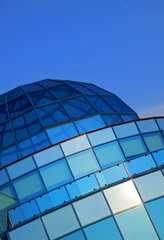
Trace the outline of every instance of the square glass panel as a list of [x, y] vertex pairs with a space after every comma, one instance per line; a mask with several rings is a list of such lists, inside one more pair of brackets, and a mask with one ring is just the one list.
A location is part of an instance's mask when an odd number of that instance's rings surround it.
[[161, 151], [155, 152], [153, 153], [153, 157], [154, 157], [156, 162], [158, 166], [164, 165], [164, 150], [159, 150]]
[[122, 238], [114, 221], [112, 217], [111, 217], [104, 220], [100, 221], [97, 223], [93, 224], [88, 227], [84, 228], [84, 231], [86, 235], [87, 239], [88, 240], [107, 240], [111, 239], [116, 240], [121, 240]]
[[22, 156], [27, 156], [27, 155], [32, 153], [35, 152], [34, 147], [32, 144], [31, 138], [30, 138], [28, 139], [27, 139], [19, 143], [18, 146], [21, 152]]
[[82, 136], [74, 138], [74, 139], [69, 140], [62, 143], [61, 142], [61, 146], [63, 150], [65, 155], [67, 156], [75, 153], [86, 149], [91, 147], [87, 138], [86, 135], [82, 135]]
[[88, 134], [88, 137], [93, 147], [94, 146], [98, 145], [115, 140], [116, 138], [113, 132], [112, 128], [104, 128], [106, 129], [102, 129], [98, 131], [94, 131], [94, 132]]
[[159, 149], [164, 148], [164, 140], [160, 132], [154, 132], [156, 133], [144, 134], [143, 136], [145, 141], [147, 145], [149, 150], [152, 151], [158, 150]]
[[138, 136], [134, 137], [128, 138], [121, 140], [120, 139], [120, 143], [123, 150], [127, 158], [135, 156], [141, 154], [146, 153], [147, 151], [142, 139], [141, 138], [140, 136]]
[[139, 132], [134, 122], [132, 122], [130, 123], [123, 124], [116, 126], [113, 127], [113, 128], [117, 136], [117, 138], [122, 138], [130, 136], [137, 135], [139, 134]]
[[86, 175], [96, 171], [100, 169], [100, 168], [96, 159], [94, 155], [92, 150], [90, 149], [67, 157], [68, 163], [71, 169], [73, 174], [76, 179], [78, 178]]
[[144, 120], [138, 121], [136, 122], [139, 128], [139, 129], [141, 132], [142, 133], [157, 131], [159, 131], [158, 127], [154, 119], [147, 119], [149, 120]]
[[164, 130], [164, 118], [157, 118], [156, 120], [161, 130]]
[[8, 182], [9, 180], [9, 178], [7, 174], [5, 169], [1, 169], [3, 170], [0, 170], [0, 185], [2, 185]]
[[35, 151], [37, 151], [41, 149], [46, 148], [48, 146], [50, 146], [50, 142], [48, 138], [46, 133], [44, 132], [46, 131], [43, 131], [31, 137], [31, 140], [33, 144]]
[[114, 142], [108, 143], [100, 146], [94, 147], [94, 150], [97, 157], [99, 161], [102, 168], [104, 168], [119, 162], [124, 161], [124, 157], [120, 148], [117, 142], [115, 140]]
[[71, 173], [65, 160], [66, 159], [63, 159], [48, 165], [44, 167], [40, 168], [40, 172], [43, 180], [48, 191], [62, 185], [72, 180], [73, 179]]
[[119, 114], [105, 114], [101, 113], [101, 115], [106, 124], [106, 126], [113, 125], [114, 124], [123, 122], [123, 121], [120, 116]]
[[79, 224], [77, 220], [74, 212], [71, 205], [68, 205], [68, 206], [61, 208], [42, 217], [42, 219], [48, 233], [50, 240], [52, 240], [56, 238], [66, 234], [79, 228], [80, 228]]
[[59, 239], [61, 240], [85, 240], [85, 238], [81, 230], [77, 231], [62, 238]]
[[159, 171], [148, 174], [144, 176], [136, 178], [135, 181], [137, 187], [144, 201], [146, 201], [164, 195], [164, 177], [161, 172], [162, 171]]
[[124, 210], [135, 206], [142, 203], [140, 198], [134, 185], [132, 181], [129, 181], [125, 182], [107, 189], [108, 190], [104, 190], [104, 193], [110, 205], [113, 212], [113, 213], [117, 213]]
[[96, 221], [100, 219], [108, 216], [112, 214], [111, 213], [109, 209], [102, 193], [100, 192], [96, 194], [95, 194], [78, 201], [74, 202], [73, 205], [79, 218], [82, 225], [83, 226]]
[[4, 166], [15, 161], [16, 160], [21, 157], [20, 153], [16, 146], [15, 145], [13, 146], [8, 148], [2, 151], [0, 151], [1, 165], [2, 166]]

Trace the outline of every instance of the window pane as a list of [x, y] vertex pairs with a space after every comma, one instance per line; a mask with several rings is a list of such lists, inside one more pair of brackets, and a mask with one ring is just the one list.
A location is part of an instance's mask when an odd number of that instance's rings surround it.
[[155, 152], [154, 151], [153, 155], [159, 167], [160, 166], [163, 164], [164, 164], [164, 150], [159, 150], [161, 151]]
[[30, 156], [26, 158], [11, 165], [7, 167], [7, 170], [11, 179], [13, 179], [26, 173], [36, 168], [36, 167], [34, 163], [33, 158]]
[[97, 95], [86, 95], [87, 98], [94, 107], [100, 112], [116, 112], [101, 96]]
[[82, 225], [83, 226], [98, 220], [105, 217], [109, 216], [111, 213], [109, 209], [102, 193], [100, 192], [96, 194], [95, 194], [78, 201], [73, 203], [73, 205], [79, 218]]
[[44, 216], [42, 218], [47, 231], [50, 238], [50, 240], [52, 240], [55, 238], [59, 237], [68, 233], [79, 228], [80, 227], [75, 215], [75, 214], [70, 204], [67, 206], [62, 208]]
[[93, 172], [100, 169], [97, 161], [94, 155], [92, 150], [89, 149], [89, 150], [84, 151], [73, 155], [68, 157], [67, 158], [69, 164], [73, 174], [75, 178], [78, 178], [84, 176]]
[[12, 132], [10, 123], [8, 122], [6, 122], [0, 125], [0, 127], [1, 138], [0, 139], [0, 148], [2, 148], [11, 144], [15, 142], [14, 136]]
[[48, 165], [40, 169], [40, 172], [47, 189], [50, 190], [54, 188], [62, 185], [72, 180], [72, 177], [69, 169], [66, 163], [65, 159], [58, 161], [54, 163]]
[[127, 181], [127, 182], [117, 185], [106, 190], [104, 190], [105, 195], [110, 205], [113, 212], [116, 213], [122, 211], [131, 207], [142, 203], [140, 198], [134, 185], [132, 181]]
[[158, 199], [154, 201], [147, 203], [146, 206], [149, 212], [154, 224], [155, 224], [155, 226], [162, 240], [163, 238], [164, 240], [164, 224], [163, 220], [164, 212], [164, 198], [159, 198], [161, 199]]
[[37, 240], [35, 239], [42, 240], [47, 240], [48, 238], [46, 236], [45, 232], [41, 223], [39, 219], [35, 220], [14, 230], [10, 232], [9, 231], [9, 235], [11, 239], [12, 240], [23, 240]]
[[13, 162], [19, 158], [20, 158], [20, 153], [15, 145], [13, 146], [8, 148], [2, 151], [0, 151], [1, 161], [1, 166], [4, 166], [8, 164]]
[[159, 119], [161, 118], [157, 119], [156, 119], [159, 126], [161, 130], [164, 130], [164, 118]]
[[5, 169], [1, 169], [3, 170], [0, 170], [0, 185], [2, 185], [9, 181], [9, 178], [7, 174]]
[[138, 126], [140, 131], [142, 132], [140, 133], [144, 133], [154, 131], [159, 131], [159, 130], [156, 123], [154, 119], [150, 119], [148, 120], [138, 121], [136, 122]]
[[90, 146], [90, 145], [88, 140], [86, 136], [87, 135], [82, 135], [84, 136], [77, 137], [75, 138], [62, 143], [61, 144], [63, 150], [65, 155], [67, 156], [75, 153], [86, 149], [91, 147]]
[[158, 238], [153, 227], [145, 210], [143, 206], [138, 206], [140, 207], [137, 207], [119, 214], [115, 216], [118, 224], [123, 235], [126, 240], [137, 240], [142, 239], [147, 240], [145, 239], [157, 240]]
[[14, 181], [13, 183], [19, 199], [22, 203], [22, 201], [27, 201], [27, 200], [32, 198], [38, 195], [43, 193], [44, 191], [43, 185], [40, 178], [38, 173], [37, 172], [33, 172], [29, 174], [20, 178], [19, 179]]
[[133, 112], [127, 105], [116, 96], [114, 95], [110, 95], [112, 96], [103, 96], [105, 99], [116, 111], [121, 112]]
[[61, 240], [85, 240], [84, 236], [81, 230], [80, 230], [76, 232], [68, 235], [65, 237], [59, 239]]
[[101, 112], [101, 115], [106, 124], [106, 126], [112, 125], [118, 123], [122, 122], [122, 120], [119, 114], [102, 114]]
[[99, 161], [102, 168], [104, 168], [116, 163], [123, 161], [124, 159], [123, 155], [117, 142], [115, 141], [116, 142], [109, 143], [99, 146], [98, 146], [94, 148], [95, 153]]
[[116, 138], [111, 128], [106, 128], [104, 129], [90, 133], [89, 132], [88, 137], [93, 147], [94, 146], [98, 145], [115, 140]]
[[54, 87], [49, 88], [52, 93], [58, 98], [60, 99], [74, 96], [80, 94], [80, 93], [65, 83]]
[[121, 138], [130, 136], [139, 134], [138, 130], [134, 122], [130, 123], [123, 124], [113, 127], [116, 134], [118, 138]]
[[84, 231], [87, 237], [87, 240], [107, 240], [111, 239], [116, 240], [121, 240], [122, 238], [114, 221], [112, 217], [109, 218], [94, 224], [88, 227], [84, 228]]
[[140, 136], [136, 136], [136, 137], [127, 138], [127, 139], [120, 140], [121, 147], [122, 147], [125, 154], [127, 158], [130, 157], [134, 156], [147, 152], [146, 148]]
[[152, 173], [135, 179], [135, 182], [143, 200], [146, 201], [160, 196], [164, 195], [164, 178], [160, 170], [156, 172]]
[[159, 149], [164, 148], [164, 142], [163, 138], [159, 132], [157, 132], [155, 133], [147, 134], [143, 135], [145, 141], [150, 151], [154, 151]]
[[35, 151], [37, 151], [46, 147], [50, 145], [49, 139], [48, 138], [45, 132], [43, 131], [37, 134], [32, 137], [31, 136], [31, 140], [33, 144]]
[[37, 153], [33, 155], [37, 165], [39, 167], [51, 162], [55, 161], [63, 157], [64, 156], [61, 150], [59, 145], [57, 145], [52, 147], [51, 147], [47, 149]]

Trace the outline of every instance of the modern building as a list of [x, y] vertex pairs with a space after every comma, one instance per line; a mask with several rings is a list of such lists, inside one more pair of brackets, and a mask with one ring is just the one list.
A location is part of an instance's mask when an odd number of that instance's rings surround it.
[[149, 240], [164, 239], [164, 130], [164, 117], [154, 117], [147, 119], [140, 119], [136, 113], [115, 95], [92, 84], [71, 81], [53, 80], [49, 79], [22, 86], [0, 96], [0, 212], [0, 238], [4, 240], [115, 240]]

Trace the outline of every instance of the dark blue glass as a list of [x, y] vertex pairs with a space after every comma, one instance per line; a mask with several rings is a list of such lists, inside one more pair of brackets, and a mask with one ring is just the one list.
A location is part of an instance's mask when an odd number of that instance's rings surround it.
[[96, 95], [92, 96], [94, 95], [90, 96], [92, 95], [88, 96], [88, 95], [86, 96], [89, 101], [90, 101], [92, 105], [94, 105], [96, 109], [100, 112], [116, 112], [101, 96]]
[[122, 120], [119, 114], [101, 114], [101, 115], [107, 126], [118, 123], [122, 122]]
[[57, 80], [45, 79], [46, 80], [38, 81], [37, 83], [45, 87], [49, 87], [54, 86], [61, 84], [61, 80]]
[[121, 118], [122, 118], [124, 122], [133, 120], [138, 119], [138, 116], [135, 114], [128, 114], [130, 115], [126, 114], [126, 115], [121, 114]]
[[26, 89], [24, 90], [28, 92], [35, 91], [42, 89], [42, 86], [39, 86], [39, 85], [35, 83], [31, 83], [31, 84], [24, 85], [23, 88]]
[[74, 96], [80, 94], [79, 92], [72, 88], [68, 85], [66, 84], [61, 84], [63, 85], [59, 85], [54, 87], [49, 88], [52, 93], [58, 98], [60, 99]]
[[24, 119], [26, 120], [24, 120], [26, 124], [26, 127], [28, 127], [28, 130], [30, 134], [32, 134], [38, 131], [42, 128], [41, 124], [35, 111], [33, 110], [31, 111], [30, 111], [24, 114]]
[[35, 151], [42, 149], [50, 145], [50, 142], [45, 132], [43, 131], [37, 134], [32, 137], [31, 138]]
[[6, 102], [6, 95], [7, 93], [0, 95], [0, 104], [5, 104]]
[[22, 156], [25, 156], [34, 152], [35, 152], [34, 147], [32, 144], [32, 142], [30, 138], [28, 139], [27, 139], [19, 143], [18, 145], [21, 152]]
[[41, 90], [29, 92], [28, 94], [30, 97], [34, 105], [40, 105], [48, 103], [56, 100], [56, 98], [46, 89], [41, 89]]
[[16, 147], [15, 145], [13, 146], [8, 148], [2, 151], [0, 151], [0, 158], [1, 166], [4, 166], [15, 161], [16, 160], [21, 157], [20, 153]]
[[110, 92], [106, 91], [103, 89], [92, 84], [86, 83], [81, 83], [82, 85], [97, 93], [100, 94], [110, 94]]
[[2, 122], [8, 119], [7, 111], [6, 106], [6, 104], [4, 104], [0, 106], [0, 122]]
[[23, 95], [24, 93], [25, 95], [25, 93], [21, 87], [18, 87], [12, 90], [7, 93], [7, 100], [8, 102]]
[[15, 140], [12, 132], [10, 123], [8, 122], [6, 122], [0, 125], [0, 148], [7, 146], [15, 142]]
[[94, 92], [85, 87], [79, 83], [73, 82], [67, 82], [68, 84], [69, 85], [81, 93], [88, 94], [96, 94]]

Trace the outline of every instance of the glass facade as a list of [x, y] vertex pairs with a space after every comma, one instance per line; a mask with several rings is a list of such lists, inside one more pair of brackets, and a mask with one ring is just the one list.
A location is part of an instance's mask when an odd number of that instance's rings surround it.
[[6, 101], [2, 101], [0, 117], [1, 137], [0, 199], [0, 237], [5, 240], [24, 240], [28, 239], [51, 240], [110, 240], [164, 239], [164, 225], [163, 221], [164, 207], [164, 117], [157, 117], [141, 120], [129, 107], [113, 94], [91, 84], [80, 83], [71, 81], [47, 80], [42, 81], [17, 88], [7, 93], [5, 97]]

